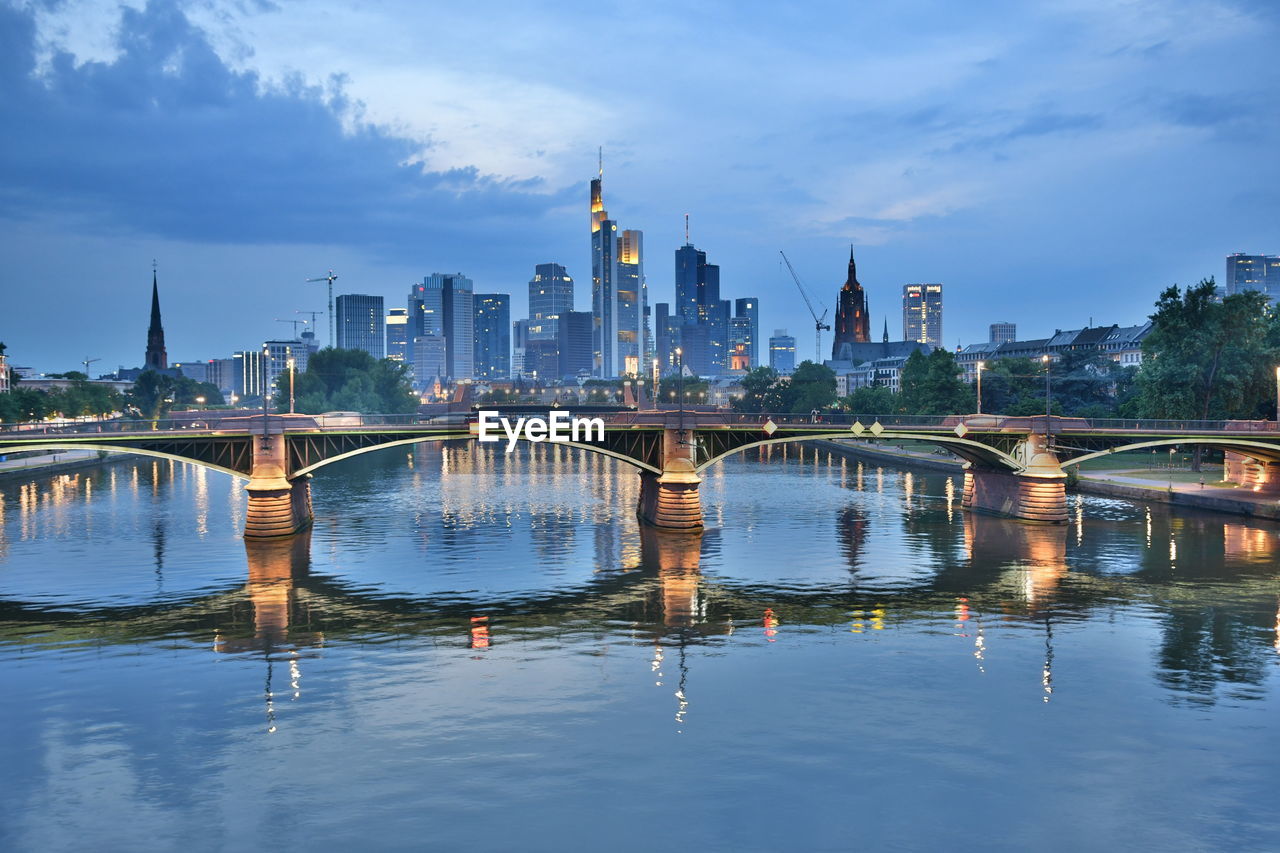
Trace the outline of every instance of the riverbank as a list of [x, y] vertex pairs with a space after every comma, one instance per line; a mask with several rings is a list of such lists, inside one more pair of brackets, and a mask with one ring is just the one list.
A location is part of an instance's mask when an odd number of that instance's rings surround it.
[[1074, 490], [1082, 493], [1152, 502], [1280, 521], [1280, 499], [1274, 494], [1261, 494], [1239, 487], [1180, 482], [1159, 482], [1160, 471], [1106, 472], [1102, 477], [1098, 471], [1091, 471], [1077, 479]]
[[[1075, 478], [1069, 489], [1080, 493], [1150, 502], [1237, 515], [1280, 521], [1280, 496], [1256, 493], [1239, 487], [1218, 483], [1180, 482], [1177, 477], [1170, 481], [1162, 470], [1107, 470], [1089, 469]], [[948, 459], [927, 451], [908, 450], [901, 447], [852, 442], [821, 440], [810, 443], [836, 454], [868, 462], [906, 466], [950, 473], [963, 473], [963, 463], [953, 458]]]
[[918, 468], [955, 474], [963, 472], [963, 463], [950, 455], [943, 456], [930, 451], [911, 450], [891, 445], [878, 444], [873, 446], [868, 443], [857, 440], [844, 441], [824, 440], [816, 440], [807, 443], [842, 456], [863, 461], [903, 465]]
[[97, 450], [68, 450], [55, 453], [48, 453], [18, 458], [7, 458], [0, 462], [0, 480], [10, 479], [37, 474], [47, 474], [83, 468], [101, 464], [105, 461]]

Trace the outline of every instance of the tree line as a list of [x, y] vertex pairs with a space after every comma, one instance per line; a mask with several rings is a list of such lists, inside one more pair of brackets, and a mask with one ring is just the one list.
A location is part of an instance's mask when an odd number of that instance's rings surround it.
[[[1097, 347], [1064, 351], [1048, 363], [1023, 357], [988, 361], [982, 370], [981, 412], [1018, 416], [1044, 414], [1047, 401], [1052, 414], [1088, 418], [1255, 419], [1275, 418], [1280, 364], [1280, 315], [1264, 294], [1250, 291], [1217, 299], [1215, 282], [1211, 277], [1185, 289], [1175, 285], [1162, 292], [1150, 317], [1153, 326], [1143, 341], [1141, 366], [1122, 366]], [[938, 415], [971, 413], [977, 410], [977, 389], [960, 378], [962, 371], [953, 353], [940, 348], [929, 354], [913, 353], [900, 368], [898, 392], [876, 383], [838, 399], [834, 371], [807, 360], [788, 378], [767, 367], [753, 369], [742, 380], [744, 392], [733, 408], [745, 412], [806, 412], [836, 410], [871, 415]]]

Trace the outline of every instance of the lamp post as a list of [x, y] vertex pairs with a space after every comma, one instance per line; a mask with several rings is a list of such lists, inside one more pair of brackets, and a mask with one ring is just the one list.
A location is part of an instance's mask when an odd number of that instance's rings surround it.
[[1048, 354], [1043, 354], [1042, 359], [1045, 369], [1046, 391], [1046, 434], [1049, 430], [1049, 419], [1051, 414], [1050, 357]]
[[267, 379], [268, 368], [270, 361], [270, 349], [264, 344], [262, 364], [262, 381], [263, 419], [263, 442], [264, 446], [269, 445], [269, 428], [268, 424], [269, 412], [269, 404], [270, 390], [268, 386]]
[[977, 415], [982, 413], [982, 371], [985, 363], [979, 360], [976, 364], [976, 389], [977, 391], [976, 410]]
[[1280, 365], [1276, 369], [1276, 398], [1277, 412], [1276, 414], [1277, 428], [1280, 429]]
[[658, 406], [658, 396], [660, 391], [659, 378], [659, 358], [654, 358], [652, 362], [652, 383], [655, 411]]
[[287, 362], [289, 373], [289, 395], [290, 406], [289, 410], [290, 414], [294, 414], [295, 405], [294, 404], [294, 390], [295, 368], [296, 362], [294, 358], [290, 357]]
[[206, 400], [205, 396], [198, 396], [194, 399], [197, 405], [201, 410]]
[[679, 430], [683, 432], [684, 389], [683, 376], [683, 368], [682, 347], [676, 347], [675, 352], [677, 359], [679, 398], [678, 418], [679, 420]]

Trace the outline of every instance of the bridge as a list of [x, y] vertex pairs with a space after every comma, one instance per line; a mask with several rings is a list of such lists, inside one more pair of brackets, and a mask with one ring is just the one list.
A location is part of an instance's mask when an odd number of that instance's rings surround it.
[[[698, 488], [707, 467], [752, 447], [811, 440], [861, 438], [917, 442], [944, 448], [965, 461], [963, 507], [1032, 522], [1055, 524], [1066, 522], [1065, 468], [1114, 452], [1179, 445], [1213, 447], [1229, 452], [1228, 476], [1255, 491], [1280, 494], [1280, 429], [1270, 421], [1169, 421], [975, 415], [927, 416], [812, 415], [686, 411], [621, 411], [600, 414], [603, 436], [562, 443], [617, 459], [636, 468], [642, 480], [637, 514], [645, 524], [676, 531], [698, 532], [704, 526]], [[478, 424], [476, 413], [430, 417], [411, 415], [257, 415], [219, 418], [211, 412], [207, 421], [145, 421], [113, 420], [63, 425], [13, 424], [0, 427], [0, 451], [88, 449], [162, 457], [204, 466], [247, 481], [246, 538], [290, 536], [311, 523], [310, 478], [318, 468], [368, 452], [425, 441], [476, 441]], [[549, 414], [549, 409], [495, 409], [509, 418]]]

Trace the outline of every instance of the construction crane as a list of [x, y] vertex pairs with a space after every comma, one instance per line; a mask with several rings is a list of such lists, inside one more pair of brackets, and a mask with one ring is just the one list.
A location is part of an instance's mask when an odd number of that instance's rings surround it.
[[816, 363], [822, 364], [821, 332], [824, 330], [831, 330], [831, 326], [824, 322], [829, 309], [823, 304], [824, 311], [821, 317], [817, 315], [806, 288], [783, 251], [780, 249], [780, 254], [801, 295], [804, 302], [815, 322], [816, 344]]
[[95, 362], [101, 360], [100, 358], [91, 358], [87, 356], [80, 362], [85, 367], [84, 372], [87, 379], [89, 376], [90, 365]]
[[328, 304], [329, 326], [330, 337], [329, 338], [329, 345], [331, 348], [336, 346], [335, 336], [336, 338], [334, 315], [333, 288], [333, 282], [338, 278], [330, 268], [326, 277], [311, 278], [305, 281], [310, 282], [317, 282], [326, 281], [328, 284]]
[[298, 334], [297, 329], [298, 325], [307, 326], [307, 320], [287, 319], [276, 318], [276, 322], [292, 324], [293, 330], [294, 338], [298, 340]]

